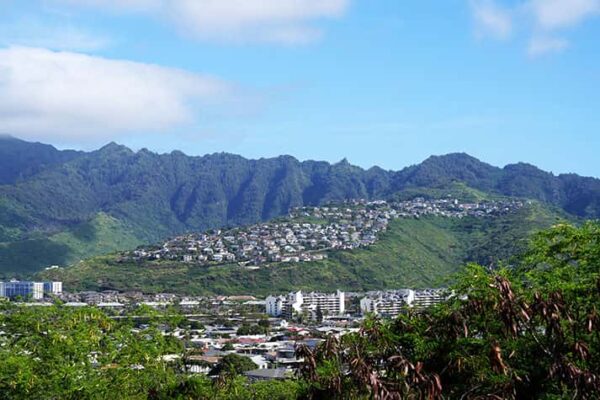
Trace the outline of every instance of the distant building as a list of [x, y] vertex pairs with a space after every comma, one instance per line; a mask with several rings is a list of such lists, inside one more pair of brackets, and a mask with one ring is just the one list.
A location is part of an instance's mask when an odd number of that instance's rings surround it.
[[419, 308], [427, 307], [441, 303], [448, 299], [448, 293], [447, 289], [426, 289], [415, 291], [414, 303], [413, 303], [415, 307], [421, 307]]
[[266, 313], [271, 316], [278, 317], [283, 314], [284, 305], [286, 304], [286, 296], [273, 296], [271, 295], [266, 298], [265, 303]]
[[370, 313], [390, 317], [394, 317], [398, 315], [407, 308], [426, 308], [444, 302], [448, 297], [447, 289], [424, 289], [420, 290], [404, 289], [398, 290], [394, 290], [370, 292], [360, 301], [360, 307], [363, 315]]
[[404, 309], [411, 306], [413, 304], [415, 297], [415, 291], [410, 289], [400, 289], [400, 290], [380, 292], [371, 293], [360, 301], [360, 306], [362, 314], [368, 314], [370, 313], [378, 315], [395, 317]]
[[37, 300], [42, 299], [44, 295], [53, 294], [62, 294], [62, 282], [43, 282], [21, 281], [13, 280], [9, 282], [0, 282], [0, 297], [6, 297], [10, 299], [14, 299], [20, 297], [25, 299], [29, 298]]
[[59, 295], [62, 294], [62, 282], [44, 282], [44, 293], [47, 294]]
[[339, 290], [335, 293], [323, 293], [313, 292], [304, 294], [300, 291], [290, 293], [286, 296], [268, 296], [265, 302], [266, 314], [277, 317], [282, 316], [286, 318], [290, 318], [295, 314], [301, 314], [307, 311], [313, 318], [319, 309], [323, 315], [339, 315], [345, 312], [345, 293]]

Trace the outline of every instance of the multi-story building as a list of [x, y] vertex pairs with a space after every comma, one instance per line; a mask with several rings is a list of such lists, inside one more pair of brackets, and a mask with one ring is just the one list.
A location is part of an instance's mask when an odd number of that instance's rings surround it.
[[366, 314], [371, 313], [384, 316], [395, 317], [408, 308], [425, 308], [442, 302], [448, 298], [448, 294], [446, 289], [424, 289], [420, 290], [404, 289], [396, 290], [369, 292], [360, 302], [360, 306], [362, 314]]
[[44, 293], [47, 294], [59, 295], [62, 294], [62, 282], [58, 282], [55, 281], [51, 282], [45, 282], [43, 283], [44, 287]]
[[448, 297], [447, 289], [427, 289], [419, 290], [415, 291], [413, 306], [421, 308], [427, 307], [441, 303], [447, 299]]
[[62, 293], [62, 282], [43, 282], [21, 281], [13, 280], [9, 282], [0, 282], [0, 297], [6, 297], [12, 299], [19, 297], [26, 299], [27, 298], [36, 299], [42, 299], [45, 294], [58, 294]]
[[275, 296], [269, 295], [265, 301], [266, 313], [271, 316], [279, 317], [283, 314], [284, 306], [287, 302], [285, 296]]
[[411, 306], [413, 304], [415, 296], [415, 291], [410, 289], [401, 289], [399, 290], [368, 293], [366, 298], [361, 299], [360, 304], [362, 315], [370, 313], [378, 315], [395, 317], [404, 309]]
[[282, 316], [286, 318], [290, 318], [294, 315], [306, 313], [313, 317], [320, 311], [323, 315], [339, 315], [345, 312], [345, 293], [339, 290], [335, 293], [323, 293], [313, 292], [304, 294], [300, 291], [290, 293], [286, 296], [269, 296], [266, 300], [266, 313], [272, 316]]

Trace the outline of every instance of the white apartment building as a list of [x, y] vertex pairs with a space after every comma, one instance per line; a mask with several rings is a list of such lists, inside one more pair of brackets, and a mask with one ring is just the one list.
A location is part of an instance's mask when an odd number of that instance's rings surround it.
[[438, 288], [436, 289], [426, 289], [415, 291], [415, 295], [413, 303], [415, 307], [419, 307], [422, 308], [427, 307], [441, 303], [447, 299], [448, 297], [447, 289]]
[[360, 304], [361, 311], [363, 315], [371, 313], [378, 315], [395, 317], [395, 316], [399, 315], [402, 309], [412, 306], [415, 296], [415, 291], [410, 289], [401, 289], [399, 290], [368, 293], [366, 298], [361, 299]]
[[62, 282], [58, 282], [54, 281], [55, 282], [44, 282], [44, 293], [47, 294], [59, 295], [62, 294]]
[[426, 289], [420, 290], [404, 289], [384, 291], [370, 292], [360, 301], [361, 311], [363, 315], [370, 313], [383, 316], [394, 317], [400, 314], [400, 312], [408, 307], [413, 308], [425, 308], [442, 302], [448, 298], [447, 289]]
[[292, 292], [285, 296], [268, 296], [266, 299], [266, 313], [272, 316], [290, 318], [295, 314], [300, 314], [307, 312], [313, 315], [319, 310], [325, 315], [339, 315], [345, 312], [345, 293], [339, 290], [335, 293], [320, 293], [316, 292], [302, 293], [302, 291]]
[[287, 301], [285, 296], [275, 296], [269, 295], [265, 301], [266, 313], [271, 316], [278, 317], [282, 315], [284, 307]]

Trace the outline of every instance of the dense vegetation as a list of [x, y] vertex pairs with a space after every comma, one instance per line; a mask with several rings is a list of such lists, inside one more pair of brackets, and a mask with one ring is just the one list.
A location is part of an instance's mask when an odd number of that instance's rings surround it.
[[0, 358], [0, 393], [6, 399], [84, 399], [93, 398], [178, 399], [545, 399], [596, 399], [600, 388], [600, 225], [590, 222], [578, 228], [568, 225], [558, 225], [535, 236], [528, 249], [515, 263], [514, 267], [491, 270], [471, 264], [460, 273], [451, 292], [453, 296], [444, 304], [418, 312], [410, 311], [394, 320], [367, 319], [359, 332], [347, 334], [340, 339], [330, 337], [315, 349], [299, 346], [296, 352], [306, 359], [297, 379], [280, 382], [249, 383], [237, 373], [249, 367], [233, 356], [222, 364], [215, 381], [183, 374], [176, 364], [168, 364], [161, 356], [182, 351], [175, 341], [158, 333], [156, 324], [175, 326], [180, 322], [174, 317], [154, 316], [146, 330], [134, 330], [129, 320], [116, 322], [99, 311], [87, 308], [75, 310], [57, 306], [42, 309], [3, 306], [0, 315]]
[[289, 399], [301, 394], [301, 382], [266, 383], [251, 384], [237, 375], [253, 366], [248, 358], [233, 355], [218, 365], [216, 372], [221, 377], [215, 384], [207, 377], [182, 375], [181, 359], [171, 362], [166, 361], [165, 355], [183, 355], [182, 343], [170, 336], [164, 336], [158, 328], [173, 329], [182, 319], [177, 317], [165, 317], [158, 313], [149, 312], [148, 322], [143, 329], [137, 328], [132, 320], [116, 321], [97, 309], [90, 308], [74, 309], [58, 305], [46, 308], [15, 306], [3, 303], [0, 307], [0, 358], [0, 398], [5, 399], [127, 399]]
[[[572, 175], [553, 175], [526, 164], [509, 165], [502, 169], [491, 166], [464, 154], [431, 157], [422, 163], [396, 172], [375, 167], [365, 171], [344, 161], [334, 164], [312, 161], [300, 162], [289, 155], [268, 159], [250, 160], [230, 154], [215, 154], [202, 157], [189, 157], [180, 152], [159, 155], [146, 150], [136, 152], [112, 143], [94, 152], [57, 151], [54, 147], [0, 137], [0, 272], [21, 273], [34, 271], [53, 264], [68, 265], [81, 258], [152, 242], [186, 231], [253, 223], [285, 214], [291, 206], [311, 205], [351, 198], [387, 198], [398, 193], [436, 192], [443, 195], [458, 183], [487, 195], [506, 195], [534, 199], [559, 207], [578, 217], [600, 217], [600, 180]], [[119, 231], [115, 235], [107, 234], [114, 228]], [[105, 215], [111, 219], [107, 228]], [[104, 224], [97, 221], [104, 218]]]
[[367, 320], [359, 333], [343, 336], [341, 340], [331, 337], [315, 351], [302, 346], [297, 352], [307, 359], [301, 375], [311, 383], [311, 394], [317, 398], [362, 398], [391, 399], [416, 398], [439, 399], [597, 399], [600, 389], [600, 224], [588, 223], [579, 229], [562, 224], [536, 236], [529, 250], [521, 259], [517, 268], [492, 271], [471, 264], [461, 275], [451, 293], [455, 295], [445, 304], [418, 313], [410, 312], [393, 321]]
[[248, 270], [235, 264], [226, 266], [210, 267], [171, 261], [152, 261], [120, 263], [118, 255], [101, 256], [87, 260], [65, 269], [46, 271], [37, 275], [42, 279], [60, 280], [71, 290], [90, 290], [113, 289], [125, 291], [140, 290], [147, 293], [164, 292], [205, 295], [214, 294], [251, 294], [263, 296], [274, 293], [295, 290], [374, 290], [405, 287], [433, 287], [447, 284], [447, 278], [466, 262], [478, 262], [488, 265], [497, 260], [507, 260], [524, 249], [528, 237], [537, 230], [548, 228], [561, 220], [561, 215], [539, 204], [532, 204], [512, 214], [497, 218], [452, 218], [434, 217], [392, 220], [386, 233], [373, 246], [347, 251], [330, 251], [327, 260], [289, 264], [281, 263], [262, 267], [258, 270]]

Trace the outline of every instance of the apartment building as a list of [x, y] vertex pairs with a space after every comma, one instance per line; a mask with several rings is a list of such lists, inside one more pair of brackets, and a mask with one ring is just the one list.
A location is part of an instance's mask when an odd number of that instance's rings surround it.
[[446, 289], [439, 289], [424, 289], [420, 290], [406, 289], [368, 292], [365, 297], [361, 299], [360, 304], [361, 313], [364, 315], [369, 314], [373, 314], [390, 317], [395, 317], [408, 308], [417, 308], [417, 309], [429, 307], [442, 302], [448, 298], [448, 294]]
[[339, 315], [345, 312], [345, 293], [339, 290], [334, 293], [321, 293], [317, 292], [303, 293], [302, 291], [292, 292], [285, 296], [268, 296], [266, 299], [266, 313], [272, 316], [290, 318], [296, 315], [308, 313], [313, 319], [319, 310], [324, 315]]
[[5, 297], [12, 299], [19, 297], [26, 299], [30, 298], [35, 300], [42, 299], [45, 294], [62, 294], [62, 282], [43, 282], [21, 281], [12, 280], [8, 282], [0, 282], [0, 297]]

